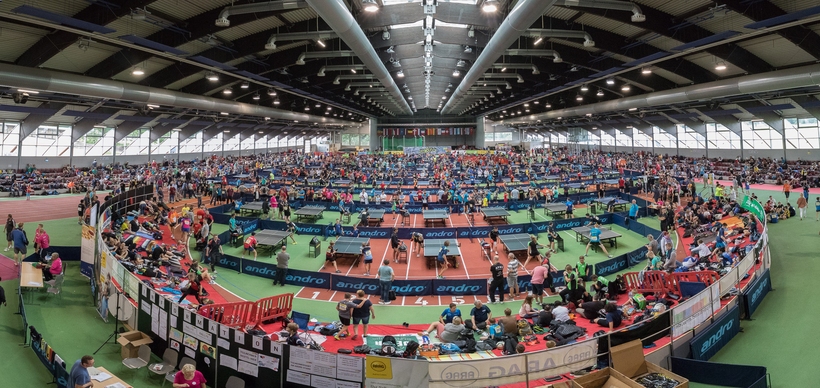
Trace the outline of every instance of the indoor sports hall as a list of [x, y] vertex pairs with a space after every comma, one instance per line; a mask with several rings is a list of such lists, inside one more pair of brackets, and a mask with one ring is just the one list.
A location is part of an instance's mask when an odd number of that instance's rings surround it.
[[273, 387], [507, 387], [812, 387], [811, 358], [815, 346], [803, 335], [783, 335], [783, 316], [792, 316], [787, 332], [807, 331], [818, 314], [805, 308], [820, 224], [820, 3], [800, 0], [711, 1], [605, 0], [7, 0], [0, 3], [0, 207], [7, 241], [0, 256], [0, 341], [6, 385], [109, 388], [176, 387], [252, 388]]

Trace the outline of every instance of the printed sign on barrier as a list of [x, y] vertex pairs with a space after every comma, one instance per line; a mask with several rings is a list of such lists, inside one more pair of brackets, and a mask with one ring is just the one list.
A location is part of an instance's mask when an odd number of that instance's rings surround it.
[[589, 340], [580, 343], [553, 348], [546, 351], [527, 353], [527, 368], [528, 376], [531, 381], [539, 378], [563, 375], [570, 372], [594, 366], [596, 364], [598, 344], [598, 340]]
[[740, 330], [740, 307], [736, 306], [724, 314], [716, 321], [696, 335], [690, 342], [693, 359], [698, 360], [707, 361], [713, 356], [733, 338]]
[[479, 387], [496, 386], [526, 381], [526, 371], [527, 367], [526, 356], [522, 355], [508, 356], [498, 358], [473, 360], [469, 362], [456, 361], [450, 362], [428, 362], [430, 380], [429, 388]]
[[443, 280], [437, 279], [432, 281], [433, 285], [433, 291], [432, 295], [463, 296], [466, 295], [487, 295], [487, 280], [483, 279], [471, 280], [465, 279]]
[[621, 255], [609, 260], [603, 261], [594, 265], [595, 270], [595, 274], [602, 276], [606, 276], [618, 272], [627, 268], [629, 263], [626, 255]]
[[750, 318], [756, 309], [760, 304], [764, 298], [771, 289], [770, 271], [767, 269], [755, 282], [747, 287], [747, 291], [743, 294], [746, 313], [747, 314], [746, 319]]

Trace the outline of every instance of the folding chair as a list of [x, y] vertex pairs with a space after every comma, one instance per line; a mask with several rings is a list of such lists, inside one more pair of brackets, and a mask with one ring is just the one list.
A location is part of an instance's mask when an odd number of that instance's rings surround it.
[[[310, 315], [305, 313], [295, 312], [297, 311], [291, 311], [291, 318], [292, 322], [296, 323], [299, 329], [303, 331], [304, 336], [301, 337], [304, 343], [309, 345], [313, 349], [317, 349], [321, 350], [321, 347], [313, 339], [308, 332], [310, 330], [309, 326], [310, 322]], [[296, 333], [299, 335], [299, 332]]]

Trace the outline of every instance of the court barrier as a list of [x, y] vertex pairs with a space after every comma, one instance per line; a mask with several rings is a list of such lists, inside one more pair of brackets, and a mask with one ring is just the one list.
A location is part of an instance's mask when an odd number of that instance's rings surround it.
[[771, 385], [768, 373], [766, 367], [758, 366], [743, 365], [716, 363], [677, 357], [671, 357], [670, 362], [672, 372], [686, 378], [693, 383], [705, 384], [715, 386], [735, 387], [744, 388], [767, 388]]
[[671, 274], [673, 283], [671, 288], [679, 295], [682, 295], [680, 283], [682, 282], [696, 282], [705, 284], [708, 287], [720, 281], [720, 275], [714, 271], [693, 271], [691, 272], [676, 272]]
[[292, 309], [292, 305], [294, 294], [287, 293], [264, 298], [260, 299], [255, 302], [255, 317], [253, 321], [259, 324], [270, 322], [279, 319], [287, 317], [290, 313]]
[[244, 302], [233, 302], [217, 304], [201, 305], [198, 310], [198, 314], [232, 328], [244, 328], [249, 322], [254, 322], [255, 312], [255, 306], [254, 302], [242, 301]]
[[671, 275], [663, 271], [643, 271], [641, 272], [628, 272], [623, 275], [624, 282], [628, 290], [638, 293], [654, 293], [659, 295], [674, 290], [674, 281]]
[[200, 306], [196, 313], [226, 326], [243, 330], [254, 327], [265, 322], [269, 322], [279, 318], [287, 317], [290, 313], [292, 309], [293, 294], [282, 294], [261, 299], [254, 302], [249, 301], [233, 302], [205, 305]]

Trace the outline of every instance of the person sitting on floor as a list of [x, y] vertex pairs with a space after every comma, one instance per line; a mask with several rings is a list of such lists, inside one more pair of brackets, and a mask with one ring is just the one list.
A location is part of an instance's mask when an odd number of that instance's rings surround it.
[[435, 330], [437, 339], [438, 337], [442, 342], [449, 343], [457, 341], [462, 330], [466, 328], [461, 318], [457, 316], [453, 318], [452, 323], [448, 323], [444, 324], [440, 321], [434, 322], [430, 325], [428, 329], [418, 334], [423, 337], [427, 336]]
[[533, 308], [533, 296], [528, 294], [523, 301], [519, 311], [519, 317], [523, 319], [532, 318], [539, 316], [539, 310]]
[[605, 314], [606, 314], [605, 318], [600, 318], [596, 320], [591, 320], [590, 323], [596, 323], [602, 327], [608, 327], [610, 332], [611, 332], [622, 324], [622, 313], [617, 310], [616, 304], [612, 303], [607, 303], [604, 307]]

